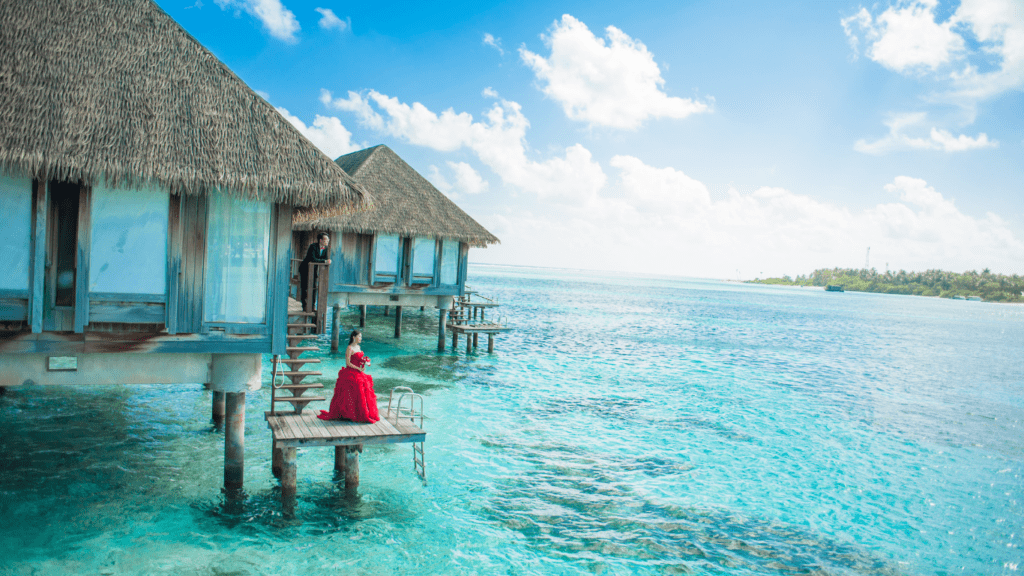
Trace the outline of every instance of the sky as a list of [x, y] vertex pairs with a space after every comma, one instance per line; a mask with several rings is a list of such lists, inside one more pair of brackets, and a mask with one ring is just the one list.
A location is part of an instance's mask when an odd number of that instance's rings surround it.
[[617, 271], [708, 278], [737, 279], [804, 274], [827, 267], [920, 271], [934, 269], [1024, 274], [1024, 0], [909, 1], [643, 2], [572, 1], [343, 3], [326, 0], [157, 0], [159, 5], [330, 157], [385, 143], [502, 242], [470, 253], [471, 262]]

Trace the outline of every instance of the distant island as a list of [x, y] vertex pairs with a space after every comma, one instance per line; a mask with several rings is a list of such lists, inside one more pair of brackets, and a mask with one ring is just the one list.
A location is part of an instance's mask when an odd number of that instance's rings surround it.
[[979, 299], [991, 302], [1024, 302], [1024, 277], [1015, 274], [1011, 276], [991, 273], [987, 268], [980, 273], [973, 271], [958, 273], [939, 270], [928, 270], [924, 272], [888, 271], [881, 275], [874, 269], [819, 269], [806, 276], [759, 279], [747, 281], [752, 283], [782, 285], [809, 286], [842, 286], [845, 291], [915, 295], [962, 299]]

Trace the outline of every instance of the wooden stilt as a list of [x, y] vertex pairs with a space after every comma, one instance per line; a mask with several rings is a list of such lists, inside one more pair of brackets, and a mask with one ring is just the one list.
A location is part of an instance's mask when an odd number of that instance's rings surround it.
[[471, 334], [466, 334], [466, 353], [469, 354], [471, 353], [473, 348], [472, 345], [472, 339], [470, 335]]
[[339, 348], [340, 329], [341, 319], [341, 308], [340, 304], [335, 304], [333, 308], [331, 338], [331, 352], [337, 352]]
[[360, 305], [359, 308], [360, 314], [359, 327], [364, 329], [366, 320], [367, 306], [365, 305]]
[[473, 333], [473, 339], [472, 337], [473, 343], [473, 347], [474, 349], [478, 347], [478, 333]]
[[389, 314], [389, 306], [384, 305], [386, 306], [383, 307], [383, 314], [386, 318]]
[[493, 334], [488, 334], [488, 353], [493, 353], [494, 351], [494, 343], [495, 335]]
[[279, 447], [276, 442], [272, 442], [273, 445], [272, 450], [272, 474], [279, 479], [282, 477], [283, 460], [282, 448]]
[[295, 447], [285, 447], [281, 449], [282, 451], [282, 467], [281, 480], [282, 506], [284, 514], [289, 517], [294, 516], [294, 510], [296, 501], [297, 483], [297, 451]]
[[334, 470], [340, 475], [344, 475], [346, 470], [346, 452], [347, 448], [344, 446], [335, 446], [335, 451]]
[[421, 306], [420, 311], [423, 312], [425, 311], [425, 306]]
[[403, 310], [403, 306], [395, 306], [395, 338], [400, 338], [401, 336]]
[[360, 478], [359, 463], [359, 454], [362, 450], [362, 444], [354, 446], [348, 447], [345, 456], [346, 461], [345, 468], [345, 483], [346, 489], [354, 489], [358, 487]]
[[446, 330], [447, 309], [439, 309], [438, 339], [438, 351], [443, 352], [445, 348]]
[[214, 391], [212, 397], [212, 420], [215, 428], [219, 430], [223, 427], [225, 411], [225, 399], [224, 392]]
[[225, 392], [225, 421], [224, 486], [228, 493], [240, 492], [243, 486], [244, 476], [244, 439], [245, 417], [245, 392]]
[[458, 347], [459, 338], [458, 334], [459, 333], [454, 330], [452, 332], [452, 349], [453, 351], [457, 351]]

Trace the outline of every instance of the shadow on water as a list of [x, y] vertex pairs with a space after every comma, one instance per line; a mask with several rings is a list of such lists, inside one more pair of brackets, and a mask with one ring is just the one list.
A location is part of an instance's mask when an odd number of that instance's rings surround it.
[[650, 475], [686, 474], [694, 468], [686, 462], [640, 456], [634, 459], [591, 453], [579, 446], [550, 444], [514, 445], [486, 442], [489, 447], [508, 451], [518, 460], [534, 466], [532, 473], [496, 479], [497, 488], [488, 504], [483, 505], [483, 514], [498, 524], [521, 534], [527, 543], [546, 556], [563, 559], [597, 573], [608, 568], [610, 562], [621, 562], [639, 569], [659, 568], [663, 573], [681, 574], [744, 571], [761, 574], [828, 574], [895, 575], [903, 573], [890, 562], [875, 556], [855, 544], [832, 540], [798, 526], [718, 509], [685, 508], [657, 502], [638, 492], [622, 476], [622, 471], [640, 471]]

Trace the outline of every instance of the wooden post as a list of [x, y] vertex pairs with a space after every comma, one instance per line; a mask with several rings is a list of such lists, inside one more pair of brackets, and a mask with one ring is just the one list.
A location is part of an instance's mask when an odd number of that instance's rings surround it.
[[478, 347], [478, 333], [473, 333], [473, 347], [474, 349]]
[[389, 314], [389, 306], [385, 305], [383, 308], [383, 314], [386, 318]]
[[335, 446], [335, 452], [334, 469], [339, 475], [344, 475], [346, 470], [346, 458], [347, 446]]
[[401, 336], [402, 319], [403, 313], [403, 306], [395, 306], [395, 338], [400, 338]]
[[452, 332], [452, 347], [453, 351], [457, 351], [459, 338], [458, 333], [455, 329]]
[[335, 304], [333, 308], [332, 320], [331, 343], [331, 352], [337, 352], [339, 348], [340, 329], [341, 319], [341, 308], [340, 304]]
[[359, 454], [362, 450], [362, 444], [353, 446], [347, 448], [345, 456], [345, 485], [347, 490], [351, 490], [358, 487], [360, 478], [359, 467]]
[[471, 353], [472, 351], [472, 340], [471, 336], [468, 332], [466, 335], [466, 351], [467, 355]]
[[215, 428], [219, 430], [223, 427], [225, 411], [225, 399], [224, 392], [214, 391], [212, 399], [212, 420]]
[[494, 334], [489, 333], [488, 336], [488, 353], [493, 353], [494, 351]]
[[305, 302], [303, 302], [303, 310], [307, 312], [313, 311], [314, 295], [316, 291], [316, 287], [314, 280], [315, 266], [311, 264], [307, 266], [307, 276], [306, 281], [307, 293], [305, 298]]
[[367, 306], [365, 305], [360, 305], [359, 310], [360, 314], [359, 325], [360, 328], [364, 328], [366, 320]]
[[296, 453], [297, 451], [295, 447], [285, 447], [281, 449], [283, 463], [281, 477], [281, 482], [282, 504], [284, 514], [290, 517], [294, 515], [297, 487], [297, 462]]
[[244, 439], [245, 417], [245, 392], [225, 392], [225, 417], [226, 415], [224, 466], [224, 487], [229, 494], [240, 492], [243, 486], [244, 476]]
[[315, 305], [317, 313], [316, 317], [316, 333], [320, 334], [324, 333], [326, 326], [326, 321], [328, 294], [329, 265], [325, 264], [315, 264], [319, 269]]
[[445, 348], [446, 326], [447, 309], [439, 309], [438, 339], [438, 351], [443, 352]]
[[425, 311], [425, 306], [421, 306], [420, 310], [421, 312]]
[[283, 457], [282, 448], [278, 446], [276, 442], [272, 441], [272, 474], [279, 479], [282, 477], [283, 461]]

